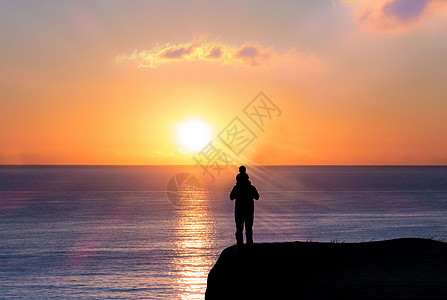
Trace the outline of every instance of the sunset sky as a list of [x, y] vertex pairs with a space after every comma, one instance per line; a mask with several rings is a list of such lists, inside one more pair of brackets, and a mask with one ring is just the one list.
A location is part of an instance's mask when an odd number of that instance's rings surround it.
[[[215, 146], [223, 152], [230, 152], [218, 137], [236, 117], [257, 137], [239, 153], [238, 160], [252, 164], [447, 164], [447, 0], [367, 0], [247, 1], [59, 1], [41, 1], [1, 0], [0, 5], [0, 164], [194, 164], [198, 153], [181, 145], [178, 137], [179, 125], [188, 120], [199, 120], [208, 126]], [[261, 129], [243, 111], [261, 91], [277, 108]]]

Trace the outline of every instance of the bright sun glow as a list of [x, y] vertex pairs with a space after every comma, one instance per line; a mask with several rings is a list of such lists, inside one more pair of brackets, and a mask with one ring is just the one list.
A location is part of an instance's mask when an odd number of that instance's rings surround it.
[[209, 126], [204, 122], [200, 120], [196, 119], [192, 119], [180, 123], [177, 129], [177, 138], [179, 142], [186, 150], [193, 151], [198, 151], [202, 149], [210, 142], [211, 138], [211, 131]]

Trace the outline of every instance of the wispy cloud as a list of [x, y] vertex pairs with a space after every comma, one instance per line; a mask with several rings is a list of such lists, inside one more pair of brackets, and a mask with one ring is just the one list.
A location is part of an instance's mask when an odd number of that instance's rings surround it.
[[416, 26], [437, 14], [445, 14], [447, 11], [447, 0], [340, 0], [339, 2], [352, 8], [352, 14], [355, 18], [355, 22], [365, 25], [373, 30], [386, 31], [392, 31], [406, 29]]
[[116, 56], [115, 62], [132, 61], [136, 62], [139, 68], [157, 68], [161, 65], [167, 63], [191, 61], [195, 62], [202, 61], [219, 63], [223, 65], [231, 65], [251, 67], [278, 64], [285, 62], [310, 65], [311, 64], [317, 64], [321, 65], [317, 55], [299, 51], [295, 46], [284, 53], [277, 52], [273, 47], [264, 47], [256, 43], [245, 43], [239, 46], [222, 42], [218, 40], [210, 41], [201, 37], [201, 39], [194, 39], [188, 42], [179, 44], [169, 43], [162, 45], [157, 45], [147, 50], [135, 50], [131, 55], [123, 54]]

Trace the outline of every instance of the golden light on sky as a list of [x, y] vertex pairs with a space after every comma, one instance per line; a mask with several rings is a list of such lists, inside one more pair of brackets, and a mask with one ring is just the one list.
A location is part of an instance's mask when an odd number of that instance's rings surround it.
[[205, 147], [211, 140], [211, 131], [209, 125], [202, 121], [198, 119], [190, 119], [179, 124], [177, 131], [177, 137], [179, 142], [181, 146], [190, 151], [199, 151]]
[[[210, 127], [210, 139], [223, 149], [245, 161], [256, 164], [447, 164], [447, 91], [445, 83], [447, 76], [447, 0], [330, 1], [231, 1], [221, 2], [181, 1], [134, 1], [130, 3], [115, 1], [34, 1], [26, 2], [7, 0], [0, 4], [0, 164], [194, 164], [193, 156], [197, 147], [178, 138], [179, 123], [194, 118], [200, 119]], [[261, 129], [244, 113], [244, 109], [261, 90], [282, 110], [281, 116], [270, 121]], [[238, 155], [221, 143], [220, 134], [236, 116], [257, 137]]]

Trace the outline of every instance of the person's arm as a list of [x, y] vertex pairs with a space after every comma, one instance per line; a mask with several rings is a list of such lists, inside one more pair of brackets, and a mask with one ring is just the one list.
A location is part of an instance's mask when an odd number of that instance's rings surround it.
[[232, 200], [236, 199], [237, 195], [237, 186], [235, 185], [232, 190], [230, 194], [230, 200]]
[[252, 186], [252, 191], [253, 195], [252, 195], [255, 200], [258, 200], [259, 198], [260, 197], [258, 192], [255, 186]]

